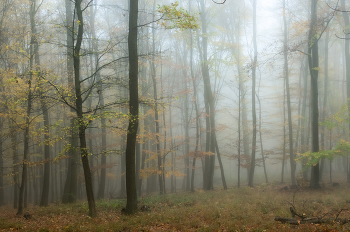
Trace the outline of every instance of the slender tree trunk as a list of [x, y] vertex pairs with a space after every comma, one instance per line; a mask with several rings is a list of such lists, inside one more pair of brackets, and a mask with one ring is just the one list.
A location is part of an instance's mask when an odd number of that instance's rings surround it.
[[[330, 136], [329, 137], [329, 150], [332, 150], [332, 129], [330, 129], [329, 132]], [[330, 165], [329, 168], [330, 166], [329, 172], [330, 170], [330, 183], [332, 183], [332, 160], [329, 160]]]
[[259, 98], [258, 94], [256, 95], [259, 105], [259, 131], [260, 141], [261, 153], [263, 165], [264, 172], [265, 178], [266, 183], [268, 183], [268, 179], [267, 174], [265, 162], [264, 152], [262, 138], [262, 126], [261, 128], [262, 120], [262, 114], [260, 98]]
[[17, 152], [17, 133], [15, 129], [14, 128], [14, 124], [11, 124], [11, 142], [12, 150], [13, 162], [13, 166], [14, 190], [13, 194], [14, 196], [14, 209], [18, 208], [18, 200], [19, 180], [19, 174], [18, 176], [19, 170], [19, 162]]
[[222, 163], [220, 154], [218, 145], [216, 137], [216, 134], [215, 136], [215, 142], [216, 150], [218, 158], [221, 174], [222, 181], [224, 189], [225, 190], [227, 190], [227, 186], [225, 177], [224, 172], [223, 164]]
[[[306, 107], [308, 87], [308, 59], [306, 59], [305, 62], [303, 72], [303, 95], [301, 119], [301, 139], [300, 137], [301, 143], [301, 153], [305, 153], [307, 150], [308, 145], [307, 140], [307, 131], [309, 130], [307, 117], [306, 116]], [[308, 179], [308, 169], [306, 168], [304, 163], [302, 163], [303, 173], [303, 179], [306, 180]]]
[[[70, 140], [71, 146], [69, 150], [69, 154], [68, 167], [64, 189], [62, 199], [62, 203], [72, 203], [76, 202], [77, 187], [78, 163], [79, 162], [77, 149], [78, 147], [78, 137], [76, 127], [76, 118], [71, 118], [70, 120], [71, 136]], [[73, 51], [74, 47], [74, 37], [73, 19], [72, 4], [70, 0], [65, 0], [66, 14], [66, 24], [67, 40], [67, 68], [68, 86], [73, 96], [75, 96], [73, 79], [74, 71]], [[76, 112], [70, 108], [71, 114], [75, 114]]]
[[[18, 208], [17, 215], [19, 215], [23, 214], [23, 210], [25, 197], [25, 193], [24, 191], [27, 186], [27, 171], [28, 167], [27, 167], [29, 148], [29, 135], [30, 117], [32, 105], [32, 95], [31, 84], [33, 76], [34, 50], [34, 36], [33, 34], [31, 35], [30, 48], [29, 72], [28, 85], [27, 106], [26, 113], [25, 122], [24, 141], [23, 139], [24, 146], [23, 150], [22, 171], [22, 176], [20, 189], [18, 203]], [[30, 12], [31, 16], [35, 11], [36, 5], [35, 7], [35, 2], [30, 2]]]
[[237, 170], [238, 174], [237, 178], [238, 178], [237, 182], [238, 181], [237, 185], [239, 189], [240, 187], [240, 175], [241, 157], [241, 86], [239, 83], [239, 94], [238, 105], [239, 103], [238, 112], [239, 116], [238, 117], [238, 150], [238, 168]]
[[129, 59], [129, 112], [130, 112], [127, 138], [126, 157], [126, 182], [127, 198], [126, 213], [131, 214], [136, 213], [137, 209], [137, 196], [135, 174], [135, 150], [137, 130], [139, 121], [138, 114], [138, 107], [139, 109], [138, 100], [138, 50], [137, 46], [138, 30], [137, 26], [138, 12], [138, 0], [130, 0], [129, 27], [128, 43]]
[[248, 186], [253, 187], [254, 173], [255, 167], [255, 163], [256, 143], [256, 136], [257, 130], [256, 125], [257, 127], [256, 120], [256, 115], [255, 96], [256, 76], [257, 56], [257, 48], [256, 33], [257, 29], [256, 28], [256, 8], [257, 0], [253, 0], [253, 40], [254, 54], [254, 58], [252, 66], [252, 111], [253, 127], [253, 131], [252, 148], [251, 161], [249, 177]]
[[[155, 29], [153, 25], [152, 30], [152, 52], [153, 52], [152, 56], [151, 65], [152, 75], [154, 95], [155, 105], [154, 104], [155, 114], [156, 135], [156, 149], [158, 160], [158, 172], [159, 172], [158, 176], [160, 191], [160, 195], [164, 194], [164, 187], [162, 177], [162, 167], [161, 169], [162, 163], [162, 158], [160, 150], [159, 131], [159, 121], [158, 108], [157, 87], [156, 77], [155, 58]], [[156, 0], [154, 0], [153, 5], [153, 23], [155, 20], [155, 14]]]
[[[49, 143], [50, 135], [49, 137], [50, 132], [49, 127], [49, 113], [48, 108], [43, 95], [43, 87], [39, 80], [40, 96], [40, 101], [43, 115], [44, 131], [44, 158], [45, 162], [44, 165], [44, 169], [42, 193], [41, 197], [40, 206], [48, 206], [49, 202], [50, 177], [50, 168], [51, 164], [50, 159], [50, 147]], [[34, 6], [30, 15], [31, 26], [31, 30], [33, 38], [34, 52], [35, 68], [36, 72], [40, 74], [40, 68], [39, 49], [39, 45], [37, 39], [37, 33], [35, 23], [35, 18], [36, 10], [35, 8], [36, 4], [36, 0], [31, 0]]]
[[[349, 101], [350, 95], [350, 26], [349, 13], [345, 11], [346, 9], [345, 0], [341, 0], [341, 7], [343, 11], [342, 14], [344, 21], [345, 45], [345, 56], [346, 82], [347, 102], [348, 110], [349, 108], [350, 109], [350, 99]], [[347, 181], [350, 182], [349, 163], [348, 161], [347, 164]], [[348, 112], [349, 118], [350, 116], [350, 110]], [[350, 130], [350, 121], [348, 126]]]
[[286, 80], [285, 82], [286, 84], [285, 89], [286, 87], [287, 99], [288, 120], [289, 138], [289, 150], [290, 156], [291, 174], [292, 186], [296, 186], [296, 182], [295, 175], [296, 165], [294, 157], [293, 146], [293, 133], [292, 122], [291, 101], [290, 97], [289, 76], [288, 55], [288, 32], [286, 14], [285, 1], [287, 0], [283, 0], [283, 11], [284, 31], [284, 69], [285, 75], [284, 75]]
[[26, 185], [27, 179], [27, 167], [29, 148], [29, 134], [30, 116], [32, 104], [32, 95], [31, 86], [33, 61], [33, 47], [31, 43], [30, 48], [31, 52], [30, 59], [30, 72], [28, 82], [28, 93], [27, 102], [26, 117], [25, 121], [24, 142], [24, 148], [23, 153], [22, 168], [23, 166], [22, 173], [22, 177], [19, 195], [18, 208], [17, 215], [19, 215], [23, 214], [23, 207], [25, 194], [24, 193], [24, 189]]
[[79, 135], [80, 145], [81, 159], [82, 161], [85, 180], [85, 185], [87, 197], [89, 208], [89, 217], [95, 217], [97, 216], [92, 183], [91, 177], [91, 173], [88, 160], [88, 152], [87, 148], [85, 130], [86, 132], [86, 123], [83, 117], [83, 103], [80, 83], [80, 53], [83, 36], [84, 29], [83, 28], [84, 24], [81, 6], [81, 0], [76, 0], [75, 6], [77, 17], [79, 21], [77, 37], [76, 43], [74, 49], [73, 59], [74, 63], [74, 70], [75, 90], [76, 98], [75, 102], [76, 106], [76, 112], [78, 120]]
[[[0, 139], [0, 206], [4, 205], [5, 203], [4, 180], [4, 170], [3, 165], [4, 167], [3, 152], [3, 139]], [[3, 136], [2, 132], [3, 128], [3, 119], [0, 119], [0, 138], [4, 138], [1, 136]]]
[[204, 93], [205, 105], [207, 117], [207, 121], [206, 125], [207, 129], [207, 144], [206, 151], [213, 153], [209, 156], [206, 156], [205, 161], [205, 173], [204, 190], [213, 190], [213, 182], [215, 162], [215, 116], [214, 97], [211, 88], [210, 80], [208, 63], [207, 54], [207, 42], [208, 38], [207, 29], [206, 12], [205, 5], [203, 0], [201, 0], [200, 3], [201, 7], [202, 31], [203, 36], [202, 37], [202, 48], [203, 50], [200, 55], [202, 58], [203, 63], [202, 66], [202, 72], [204, 84]]
[[[195, 168], [200, 138], [199, 117], [198, 103], [197, 98], [198, 98], [197, 91], [196, 80], [194, 76], [193, 69], [193, 37], [192, 30], [190, 30], [190, 72], [193, 86], [194, 94], [193, 92], [194, 97], [194, 101], [196, 116], [196, 143], [194, 155], [192, 165], [191, 184], [191, 192], [194, 192], [194, 186]], [[191, 14], [191, 0], [189, 0], [189, 11]]]
[[[311, 19], [309, 35], [308, 40], [309, 47], [308, 52], [309, 68], [311, 77], [311, 118], [312, 116], [311, 125], [311, 132], [312, 146], [311, 152], [319, 152], [319, 136], [318, 119], [319, 115], [318, 106], [318, 75], [319, 63], [318, 50], [317, 19], [317, 0], [311, 0]], [[319, 163], [318, 163], [311, 167], [311, 173], [310, 188], [320, 188], [319, 181]]]
[[[284, 182], [284, 169], [285, 165], [286, 147], [286, 123], [285, 106], [286, 100], [285, 102], [286, 94], [286, 88], [284, 88], [283, 99], [283, 149], [282, 154], [283, 152], [282, 165], [281, 183], [282, 185]], [[284, 79], [284, 85], [285, 87], [285, 83], [286, 79]]]
[[[101, 123], [101, 137], [102, 141], [101, 152], [101, 173], [98, 191], [97, 198], [102, 200], [105, 196], [106, 178], [106, 167], [105, 169], [106, 163], [107, 140], [106, 135], [106, 120], [103, 116], [100, 121]], [[91, 23], [93, 43], [93, 47], [95, 62], [95, 70], [98, 70], [99, 68], [98, 45], [98, 41], [96, 37], [95, 26], [95, 17], [97, 9], [97, 0], [94, 0], [95, 9], [94, 10], [92, 5], [91, 8]], [[102, 85], [103, 83], [101, 77], [100, 72], [97, 71], [95, 75], [96, 75], [97, 86], [97, 90], [99, 98], [99, 105], [103, 106], [104, 104], [103, 86]]]
[[[325, 56], [324, 60], [325, 64], [324, 71], [324, 90], [323, 107], [321, 115], [321, 121], [324, 121], [326, 118], [327, 105], [328, 89], [328, 63], [328, 59], [329, 55], [328, 51], [329, 39], [329, 32], [327, 29], [326, 33], [326, 37], [324, 42], [325, 48]], [[325, 137], [326, 127], [324, 126], [322, 126], [321, 133], [321, 149], [324, 150], [325, 150]], [[320, 181], [322, 181], [323, 177], [324, 168], [326, 160], [324, 159], [323, 158], [321, 162], [320, 173]]]

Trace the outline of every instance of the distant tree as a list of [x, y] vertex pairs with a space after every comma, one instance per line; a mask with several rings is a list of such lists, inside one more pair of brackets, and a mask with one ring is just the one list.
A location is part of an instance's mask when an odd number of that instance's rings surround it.
[[253, 187], [254, 174], [255, 166], [256, 143], [257, 126], [256, 119], [256, 106], [255, 101], [256, 89], [255, 91], [256, 86], [256, 82], [257, 50], [257, 40], [256, 35], [257, 31], [256, 24], [256, 10], [257, 0], [253, 0], [253, 45], [254, 51], [252, 65], [252, 109], [253, 129], [252, 149], [251, 158], [250, 172], [249, 175], [248, 186]]
[[296, 164], [294, 159], [293, 144], [293, 134], [291, 105], [289, 80], [289, 76], [288, 55], [288, 31], [286, 14], [286, 0], [283, 0], [283, 12], [284, 34], [284, 46], [283, 50], [284, 56], [284, 69], [285, 85], [287, 96], [288, 121], [289, 135], [289, 148], [290, 158], [291, 172], [292, 186], [296, 186], [295, 172], [296, 168]]
[[[341, 6], [344, 23], [345, 43], [344, 47], [345, 57], [345, 61], [346, 81], [346, 90], [347, 95], [348, 109], [350, 109], [350, 61], [350, 27], [349, 12], [346, 11], [346, 7], [345, 0], [341, 0]], [[350, 182], [350, 173], [348, 169], [347, 172], [347, 181]], [[349, 128], [350, 131], [350, 122], [348, 126]], [[349, 111], [349, 119], [350, 117], [350, 110]], [[349, 164], [347, 161], [347, 166], [349, 166]]]

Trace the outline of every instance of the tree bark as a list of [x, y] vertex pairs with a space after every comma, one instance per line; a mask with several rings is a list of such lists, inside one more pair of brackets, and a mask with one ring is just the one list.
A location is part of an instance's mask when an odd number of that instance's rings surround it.
[[[69, 150], [69, 156], [67, 172], [62, 199], [62, 203], [72, 203], [76, 202], [77, 188], [78, 162], [79, 162], [77, 149], [78, 147], [78, 136], [75, 127], [76, 117], [70, 119], [71, 136], [70, 139], [71, 146]], [[73, 77], [74, 73], [74, 67], [73, 54], [74, 44], [73, 23], [72, 25], [73, 19], [72, 4], [70, 0], [65, 0], [66, 13], [66, 17], [67, 49], [67, 67], [68, 87], [75, 98]], [[72, 114], [77, 113], [72, 109], [70, 109]]]
[[[318, 106], [318, 72], [319, 66], [318, 45], [317, 24], [317, 0], [311, 0], [311, 20], [308, 41], [308, 53], [309, 69], [311, 77], [311, 118], [312, 116], [311, 123], [311, 131], [312, 147], [311, 152], [319, 152], [319, 136], [318, 119], [319, 115]], [[320, 188], [319, 181], [319, 162], [317, 164], [311, 167], [311, 173], [310, 188]]]
[[130, 0], [129, 27], [128, 43], [129, 57], [129, 110], [130, 114], [129, 119], [129, 123], [127, 136], [126, 159], [126, 183], [127, 197], [126, 214], [132, 214], [136, 213], [137, 209], [137, 196], [135, 174], [135, 150], [137, 130], [139, 121], [138, 110], [139, 107], [138, 102], [138, 49], [137, 45], [138, 31], [137, 27], [138, 13], [138, 0]]
[[[51, 165], [50, 160], [50, 151], [49, 138], [50, 140], [49, 132], [50, 134], [49, 125], [49, 113], [48, 108], [43, 95], [44, 90], [42, 85], [41, 80], [38, 80], [39, 84], [40, 103], [42, 108], [44, 128], [44, 169], [42, 191], [41, 197], [40, 206], [48, 206], [49, 202], [50, 177], [50, 169]], [[39, 45], [37, 39], [37, 34], [35, 22], [36, 9], [36, 0], [31, 0], [33, 6], [31, 14], [30, 12], [31, 31], [33, 38], [33, 43], [34, 49], [33, 53], [35, 62], [35, 69], [39, 76], [40, 74], [40, 64], [39, 49]]]
[[87, 197], [89, 208], [89, 217], [95, 217], [97, 216], [92, 183], [91, 177], [91, 173], [88, 160], [88, 152], [87, 148], [85, 132], [87, 124], [84, 120], [83, 115], [83, 103], [80, 83], [80, 52], [83, 38], [84, 26], [83, 16], [82, 12], [81, 5], [82, 0], [75, 0], [75, 6], [78, 22], [78, 29], [76, 43], [74, 49], [73, 59], [74, 63], [74, 75], [75, 87], [76, 101], [75, 99], [76, 107], [76, 112], [78, 120], [79, 135], [80, 145], [80, 150], [85, 180], [85, 185]]
[[[158, 108], [157, 87], [156, 77], [155, 58], [155, 29], [153, 25], [152, 30], [152, 52], [151, 69], [152, 75], [153, 87], [154, 93], [153, 91], [155, 106], [154, 104], [155, 115], [156, 135], [156, 149], [158, 160], [158, 178], [160, 190], [160, 195], [164, 194], [164, 186], [162, 177], [162, 158], [160, 150], [159, 131], [159, 119]], [[154, 0], [153, 5], [153, 20], [151, 21], [155, 22], [155, 12], [156, 0]]]

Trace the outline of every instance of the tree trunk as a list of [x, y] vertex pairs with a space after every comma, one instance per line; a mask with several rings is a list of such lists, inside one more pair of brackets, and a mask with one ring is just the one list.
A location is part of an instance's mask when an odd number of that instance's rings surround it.
[[[0, 206], [4, 205], [5, 204], [4, 185], [4, 168], [1, 167], [4, 167], [3, 152], [3, 141], [4, 140], [0, 139], [0, 174]], [[0, 119], [0, 138], [2, 138], [3, 134], [2, 132], [3, 128], [3, 119]]]
[[[77, 187], [78, 163], [79, 162], [77, 150], [78, 146], [78, 136], [75, 128], [75, 124], [76, 118], [71, 118], [70, 120], [71, 136], [70, 140], [71, 146], [69, 150], [69, 154], [68, 167], [67, 173], [62, 199], [62, 203], [72, 203], [76, 202]], [[73, 87], [74, 84], [73, 79], [74, 69], [73, 52], [74, 44], [73, 23], [72, 25], [73, 19], [72, 4], [70, 0], [65, 0], [66, 13], [66, 17], [67, 49], [67, 67], [68, 87], [74, 97], [75, 95]], [[71, 114], [77, 113], [72, 109], [70, 108]]]
[[[342, 14], [344, 21], [345, 45], [345, 59], [346, 77], [347, 103], [348, 109], [350, 108], [350, 99], [349, 101], [350, 95], [350, 30], [349, 13], [344, 11], [346, 10], [345, 0], [341, 0], [341, 7], [343, 11]], [[349, 168], [347, 167], [347, 177], [347, 181], [350, 182], [350, 177]], [[348, 113], [348, 114], [350, 118], [350, 110], [349, 109]], [[350, 121], [349, 123], [349, 130], [350, 128]], [[349, 165], [347, 161], [347, 166], [348, 166]]]
[[[308, 54], [309, 68], [311, 79], [311, 118], [312, 116], [311, 125], [311, 137], [312, 141], [311, 152], [319, 152], [319, 136], [318, 119], [319, 115], [318, 108], [318, 75], [319, 63], [318, 50], [317, 19], [317, 0], [311, 0], [311, 20], [308, 41], [309, 48], [308, 49]], [[311, 167], [311, 173], [310, 188], [320, 188], [319, 181], [319, 162], [317, 164]]]
[[[301, 133], [300, 137], [301, 143], [301, 153], [305, 153], [307, 150], [308, 145], [307, 140], [307, 132], [309, 129], [308, 124], [308, 120], [306, 116], [306, 107], [308, 87], [308, 60], [307, 58], [305, 61], [303, 73], [303, 97], [301, 113]], [[302, 163], [303, 173], [303, 179], [306, 180], [308, 179], [308, 170], [305, 166], [304, 162]]]
[[207, 42], [208, 38], [207, 29], [206, 12], [205, 5], [203, 0], [200, 1], [201, 6], [202, 32], [203, 36], [202, 37], [202, 51], [200, 55], [202, 58], [203, 63], [202, 66], [202, 71], [204, 86], [204, 93], [205, 105], [207, 117], [206, 125], [207, 129], [206, 128], [207, 133], [206, 142], [206, 151], [211, 153], [210, 157], [207, 155], [205, 159], [205, 173], [204, 190], [213, 190], [213, 182], [215, 162], [215, 116], [214, 97], [211, 88], [210, 80], [208, 63], [207, 54]]
[[261, 104], [258, 94], [256, 95], [259, 105], [259, 135], [260, 139], [261, 153], [263, 165], [264, 172], [265, 178], [266, 183], [268, 183], [268, 179], [267, 174], [265, 162], [264, 152], [262, 138], [262, 130], [261, 126], [262, 122], [262, 115]]
[[256, 135], [257, 131], [256, 124], [256, 116], [255, 95], [256, 75], [257, 57], [257, 53], [256, 28], [256, 8], [257, 0], [253, 0], [253, 40], [254, 54], [254, 58], [252, 66], [252, 109], [253, 129], [252, 150], [251, 157], [251, 161], [249, 177], [248, 186], [253, 187], [254, 173], [255, 167], [255, 163], [256, 143]]
[[[43, 95], [43, 87], [39, 80], [40, 98], [40, 101], [43, 115], [44, 131], [44, 167], [43, 184], [41, 197], [40, 206], [48, 206], [49, 200], [50, 178], [50, 152], [49, 137], [50, 139], [49, 132], [50, 134], [49, 127], [49, 113], [48, 108]], [[35, 8], [36, 4], [36, 0], [31, 0], [33, 7], [32, 11], [30, 14], [31, 28], [31, 32], [33, 36], [34, 55], [35, 65], [35, 69], [38, 74], [40, 70], [39, 48], [39, 45], [37, 39], [37, 33], [35, 23], [35, 18], [36, 10]]]
[[[25, 126], [23, 144], [24, 148], [23, 149], [22, 172], [22, 176], [19, 195], [18, 204], [18, 208], [17, 215], [22, 215], [23, 213], [24, 202], [25, 198], [25, 194], [24, 190], [27, 186], [27, 167], [29, 148], [29, 134], [30, 118], [32, 103], [32, 95], [31, 84], [33, 75], [34, 51], [34, 40], [35, 42], [34, 35], [32, 33], [31, 38], [30, 44], [29, 77], [27, 82], [28, 84], [27, 109], [26, 108]], [[30, 4], [30, 14], [31, 18], [34, 17], [35, 8], [35, 2], [31, 1]]]
[[80, 51], [83, 38], [83, 34], [84, 30], [83, 28], [84, 24], [81, 6], [81, 0], [76, 0], [75, 5], [76, 12], [79, 22], [76, 43], [74, 49], [73, 59], [74, 63], [74, 73], [75, 87], [76, 101], [75, 99], [76, 107], [76, 112], [78, 120], [79, 135], [80, 145], [80, 150], [85, 180], [85, 185], [87, 197], [89, 208], [89, 217], [95, 217], [97, 216], [94, 197], [93, 193], [93, 189], [91, 177], [91, 173], [88, 160], [88, 151], [87, 149], [85, 132], [86, 128], [86, 123], [83, 117], [83, 107], [82, 109], [83, 103], [80, 83]]
[[[191, 184], [191, 192], [194, 192], [194, 184], [195, 168], [198, 150], [199, 143], [200, 139], [199, 117], [198, 103], [197, 98], [198, 98], [197, 93], [196, 79], [195, 79], [193, 71], [193, 37], [192, 30], [190, 30], [190, 71], [193, 87], [193, 94], [196, 116], [196, 142], [194, 155], [192, 165]], [[189, 0], [189, 13], [191, 13], [191, 0]]]
[[[99, 105], [103, 106], [104, 104], [104, 99], [102, 81], [99, 70], [98, 44], [98, 41], [96, 37], [95, 28], [95, 17], [97, 9], [97, 0], [95, 0], [94, 5], [95, 5], [95, 9], [94, 10], [92, 5], [91, 8], [91, 22], [92, 38], [93, 38], [92, 42], [93, 46], [92, 45], [95, 61], [95, 65], [97, 86], [97, 90], [99, 98]], [[106, 177], [106, 156], [107, 149], [106, 126], [106, 120], [103, 116], [100, 121], [101, 123], [101, 137], [102, 141], [101, 152], [101, 173], [98, 191], [97, 198], [99, 199], [103, 199], [105, 195]]]
[[17, 133], [14, 127], [15, 123], [11, 124], [11, 142], [12, 150], [13, 162], [13, 166], [14, 190], [13, 194], [14, 196], [14, 209], [18, 208], [18, 201], [19, 179], [19, 162], [17, 152]]
[[126, 182], [127, 198], [126, 213], [131, 214], [136, 213], [137, 209], [137, 196], [135, 174], [135, 152], [136, 138], [139, 119], [138, 116], [138, 53], [137, 43], [138, 33], [137, 25], [138, 13], [138, 0], [130, 0], [129, 27], [128, 43], [129, 59], [129, 112], [130, 112], [127, 138], [126, 157]]
[[[156, 135], [156, 151], [158, 159], [158, 178], [160, 190], [160, 195], [164, 194], [164, 187], [162, 177], [162, 167], [161, 169], [162, 163], [162, 158], [160, 150], [159, 131], [159, 119], [158, 108], [157, 87], [156, 77], [155, 58], [155, 29], [153, 25], [152, 30], [152, 53], [151, 68], [153, 85], [154, 105], [155, 115]], [[153, 5], [153, 23], [155, 20], [155, 14], [156, 0], [154, 0]]]
[[[325, 58], [324, 63], [325, 61], [324, 74], [324, 90], [323, 107], [321, 115], [321, 121], [323, 121], [327, 118], [326, 117], [328, 90], [328, 65], [328, 59], [329, 55], [328, 51], [329, 41], [329, 32], [327, 29], [326, 33], [325, 44]], [[326, 127], [324, 126], [322, 126], [321, 133], [321, 148], [322, 150], [326, 150], [325, 147], [325, 137]], [[321, 162], [320, 175], [320, 181], [322, 181], [325, 164], [326, 160], [324, 159], [323, 158]]]
[[286, 87], [285, 85], [287, 96], [287, 101], [288, 119], [289, 139], [289, 150], [290, 156], [291, 174], [292, 186], [296, 186], [295, 172], [296, 166], [293, 149], [293, 136], [292, 121], [291, 102], [290, 97], [289, 76], [288, 55], [288, 32], [286, 16], [285, 0], [283, 0], [283, 11], [284, 31], [284, 65], [285, 79]]

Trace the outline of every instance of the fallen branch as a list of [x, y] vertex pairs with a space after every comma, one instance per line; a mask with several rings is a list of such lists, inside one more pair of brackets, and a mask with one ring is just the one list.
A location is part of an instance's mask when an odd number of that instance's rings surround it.
[[274, 221], [279, 221], [282, 223], [288, 223], [292, 225], [296, 225], [309, 223], [316, 224], [332, 224], [336, 223], [345, 224], [350, 222], [350, 220], [349, 219], [345, 219], [337, 218], [333, 220], [329, 219], [310, 218], [307, 218], [299, 220], [293, 218], [275, 217]]

